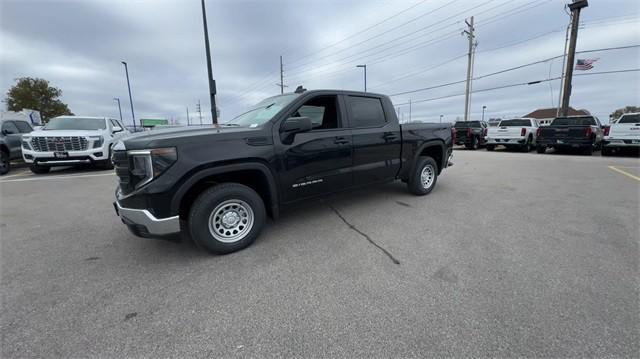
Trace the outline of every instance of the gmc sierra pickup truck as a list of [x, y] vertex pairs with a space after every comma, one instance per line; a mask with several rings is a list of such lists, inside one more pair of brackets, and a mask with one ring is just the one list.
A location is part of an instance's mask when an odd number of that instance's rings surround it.
[[218, 255], [233, 252], [249, 246], [260, 233], [267, 217], [277, 218], [280, 210], [291, 203], [348, 189], [399, 179], [407, 183], [409, 191], [416, 195], [426, 195], [432, 191], [441, 172], [452, 163], [452, 127], [447, 124], [399, 124], [392, 103], [388, 97], [371, 93], [325, 90], [306, 91], [299, 89], [293, 93], [267, 98], [251, 109], [226, 123], [211, 127], [160, 130], [131, 136], [113, 146], [113, 161], [119, 181], [114, 206], [117, 213], [133, 234], [143, 237], [173, 236], [182, 231], [189, 231], [195, 243]]
[[489, 126], [487, 122], [481, 121], [459, 121], [454, 123], [454, 128], [456, 135], [455, 140], [457, 145], [463, 145], [468, 149], [477, 150], [482, 145], [486, 144], [487, 135]]
[[640, 113], [628, 113], [622, 115], [617, 121], [604, 129], [604, 134], [602, 152], [602, 156], [609, 156], [623, 149], [635, 149], [636, 151], [640, 150]]
[[538, 153], [545, 153], [547, 148], [551, 147], [557, 149], [580, 148], [585, 155], [592, 155], [593, 151], [597, 150], [600, 148], [603, 137], [602, 127], [598, 119], [592, 116], [571, 116], [555, 118], [549, 126], [542, 126], [537, 130], [536, 141], [536, 149]]

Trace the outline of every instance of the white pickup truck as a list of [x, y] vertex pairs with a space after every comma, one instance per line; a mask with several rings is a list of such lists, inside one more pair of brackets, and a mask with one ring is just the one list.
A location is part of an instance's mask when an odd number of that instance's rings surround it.
[[622, 115], [617, 121], [604, 129], [604, 134], [602, 152], [602, 156], [608, 156], [625, 148], [631, 148], [636, 150], [640, 149], [640, 113], [628, 113]]
[[70, 166], [84, 164], [92, 164], [105, 168], [113, 168], [110, 158], [112, 145], [129, 133], [120, 121], [115, 119], [100, 117], [61, 116], [52, 119], [40, 130], [22, 136], [22, 153], [24, 161], [29, 164], [31, 171], [37, 174], [46, 173], [54, 166]]
[[518, 148], [525, 152], [531, 151], [535, 146], [536, 133], [539, 127], [537, 120], [530, 118], [514, 118], [500, 121], [497, 127], [489, 127], [487, 135], [487, 139], [486, 150], [493, 151], [497, 145], [502, 145], [508, 148]]

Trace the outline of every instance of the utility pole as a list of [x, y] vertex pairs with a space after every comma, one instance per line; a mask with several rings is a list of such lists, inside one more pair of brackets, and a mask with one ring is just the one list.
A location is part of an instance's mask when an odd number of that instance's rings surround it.
[[204, 0], [201, 0], [203, 18], [203, 22], [205, 43], [207, 64], [210, 98], [212, 118], [212, 124], [215, 125], [218, 123], [217, 118], [217, 110], [215, 97], [216, 93], [216, 84], [212, 74], [212, 70], [210, 48], [206, 16], [205, 5]]
[[412, 103], [410, 98], [409, 100], [409, 120], [410, 124], [412, 120]]
[[441, 114], [440, 117], [440, 123], [442, 123], [442, 119], [444, 115]]
[[197, 105], [196, 103], [196, 108], [199, 114], [200, 126], [202, 126], [202, 117], [200, 101], [199, 99]]
[[283, 63], [283, 58], [284, 57], [280, 56], [280, 83], [275, 84], [280, 87], [282, 95], [284, 92], [284, 88], [289, 86], [284, 84], [284, 79], [283, 81], [284, 76]]
[[465, 21], [469, 29], [462, 32], [467, 35], [469, 41], [468, 48], [468, 63], [466, 85], [465, 100], [465, 104], [464, 121], [468, 121], [469, 119], [471, 84], [472, 74], [474, 49], [476, 44], [474, 44], [475, 37], [474, 32], [474, 18], [473, 15], [470, 19], [470, 22]]
[[483, 106], [482, 109], [482, 120], [484, 123], [484, 118], [485, 114], [486, 106]]
[[574, 65], [576, 45], [578, 32], [580, 12], [582, 8], [588, 7], [588, 0], [575, 0], [570, 4], [568, 6], [572, 13], [571, 20], [571, 31], [565, 71], [565, 80], [563, 84], [562, 99], [561, 111], [560, 116], [567, 116], [570, 102], [570, 98], [572, 86], [572, 78]]
[[187, 126], [191, 125], [190, 124], [189, 113], [188, 106], [186, 107], [187, 121]]

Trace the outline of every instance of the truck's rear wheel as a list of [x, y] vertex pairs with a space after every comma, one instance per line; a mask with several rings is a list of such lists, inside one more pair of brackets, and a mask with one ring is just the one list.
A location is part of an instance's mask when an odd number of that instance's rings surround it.
[[438, 173], [438, 168], [434, 159], [427, 156], [419, 158], [409, 179], [408, 184], [408, 188], [411, 193], [417, 195], [425, 195], [431, 192], [436, 185]]
[[491, 145], [487, 144], [486, 147], [487, 151], [494, 151], [495, 149], [495, 145]]
[[34, 164], [30, 166], [30, 170], [35, 174], [44, 174], [49, 173], [51, 168], [48, 166], [43, 166]]
[[479, 140], [475, 135], [472, 139], [472, 140], [471, 144], [466, 145], [466, 147], [467, 149], [476, 150], [479, 148]]
[[546, 146], [541, 145], [537, 145], [536, 148], [536, 152], [540, 154], [544, 154], [545, 153], [547, 148], [546, 147]]
[[265, 224], [266, 212], [264, 204], [260, 196], [252, 188], [236, 183], [224, 183], [210, 188], [198, 196], [190, 211], [188, 224], [193, 239], [198, 244], [217, 254], [225, 254], [240, 250], [250, 245], [257, 238]]

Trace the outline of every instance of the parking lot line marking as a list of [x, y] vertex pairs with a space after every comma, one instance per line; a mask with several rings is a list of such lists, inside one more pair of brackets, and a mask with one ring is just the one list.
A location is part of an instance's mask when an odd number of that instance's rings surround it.
[[615, 171], [627, 176], [636, 180], [640, 182], [640, 177], [634, 175], [625, 171], [615, 167], [616, 166], [608, 166], [608, 168]]
[[105, 176], [114, 176], [113, 172], [108, 173], [99, 174], [79, 175], [56, 176], [46, 176], [30, 178], [14, 179], [5, 180], [1, 180], [0, 183], [17, 182], [35, 181], [42, 180], [51, 180], [60, 179], [79, 178], [94, 177]]

